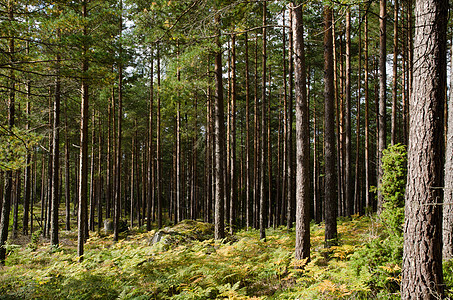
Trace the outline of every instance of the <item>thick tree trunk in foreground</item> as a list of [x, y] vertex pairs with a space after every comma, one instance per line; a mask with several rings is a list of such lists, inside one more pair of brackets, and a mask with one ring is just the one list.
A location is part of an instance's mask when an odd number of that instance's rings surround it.
[[309, 213], [310, 199], [310, 184], [309, 180], [310, 174], [310, 168], [309, 164], [310, 160], [309, 129], [309, 113], [307, 99], [306, 81], [305, 58], [303, 32], [302, 6], [300, 5], [292, 9], [293, 20], [292, 29], [294, 40], [294, 61], [296, 112], [296, 236], [295, 259], [305, 259], [310, 257], [310, 217]]
[[416, 2], [416, 16], [414, 50], [413, 89], [410, 98], [410, 123], [408, 157], [408, 174], [406, 192], [403, 261], [401, 292], [402, 299], [439, 299], [443, 296], [442, 253], [442, 208], [439, 204], [442, 200], [442, 189], [437, 188], [443, 185], [443, 149], [444, 145], [443, 106], [445, 98], [446, 70], [446, 39], [448, 0], [426, 0]]

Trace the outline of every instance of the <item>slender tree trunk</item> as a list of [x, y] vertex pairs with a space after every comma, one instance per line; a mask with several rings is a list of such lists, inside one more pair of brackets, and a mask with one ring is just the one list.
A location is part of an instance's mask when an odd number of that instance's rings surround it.
[[[382, 164], [382, 152], [386, 147], [386, 83], [386, 54], [387, 56], [386, 47], [386, 25], [387, 15], [386, 4], [387, 0], [380, 0], [380, 15], [379, 23], [380, 37], [379, 60], [379, 88], [378, 133], [378, 187], [381, 185], [382, 175], [383, 175]], [[383, 196], [378, 188], [378, 201], [377, 208], [379, 214], [381, 212], [383, 203]]]
[[[25, 168], [24, 177], [24, 194], [23, 217], [23, 229], [22, 231], [24, 235], [28, 235], [29, 218], [31, 194], [31, 155], [29, 151], [27, 151], [25, 164], [26, 164]], [[27, 119], [25, 127], [26, 131], [30, 130], [30, 123], [29, 119], [30, 115], [30, 108], [31, 102], [30, 104], [31, 92], [31, 85], [30, 80], [28, 80], [26, 90], [27, 94], [26, 113]], [[27, 53], [29, 53], [29, 45], [27, 41]], [[3, 195], [0, 194], [0, 202], [2, 201]], [[0, 212], [1, 210], [1, 204], [0, 206]]]
[[[224, 142], [225, 135], [224, 124], [223, 86], [222, 81], [222, 61], [220, 37], [220, 30], [218, 30], [218, 35], [216, 38], [216, 44], [218, 48], [215, 54], [215, 70], [214, 70], [216, 78], [215, 103], [215, 154], [214, 152], [215, 160], [215, 229], [214, 236], [216, 240], [224, 238], [225, 233], [224, 230], [224, 182], [223, 175], [224, 177], [223, 166], [224, 166], [223, 159], [225, 155]], [[220, 15], [216, 14], [216, 24], [220, 27]]]
[[206, 129], [207, 127], [206, 140], [206, 189], [205, 215], [205, 222], [211, 223], [212, 221], [212, 187], [213, 186], [212, 181], [212, 171], [213, 167], [212, 158], [212, 118], [211, 95], [211, 89], [209, 86], [207, 89], [207, 96]]
[[[144, 219], [147, 214], [147, 206], [148, 182], [148, 171], [149, 163], [146, 158], [149, 157], [149, 153], [146, 152], [148, 151], [142, 151], [141, 154], [141, 162], [140, 166], [141, 166], [142, 175], [141, 179], [142, 181], [141, 196], [137, 205], [136, 216], [137, 214], [138, 225], [139, 229], [144, 223]], [[149, 143], [145, 144], [142, 144], [141, 148], [149, 147]]]
[[415, 24], [413, 87], [410, 99], [410, 123], [408, 157], [408, 175], [406, 191], [403, 259], [401, 293], [402, 299], [441, 299], [443, 295], [442, 252], [442, 207], [438, 204], [442, 202], [442, 189], [438, 189], [443, 183], [444, 134], [443, 120], [446, 78], [446, 45], [448, 1], [444, 0], [429, 0], [425, 1], [416, 1]]
[[[444, 177], [444, 194], [443, 217], [443, 260], [451, 260], [453, 257], [453, 92], [451, 89], [450, 92], [448, 102], [447, 133], [446, 137], [447, 141], [446, 146], [445, 160]], [[453, 68], [450, 66], [450, 86], [453, 87]], [[451, 50], [451, 62], [453, 67], [453, 52]], [[453, 43], [452, 44], [451, 49], [453, 50]]]
[[[292, 128], [293, 118], [293, 100], [294, 96], [293, 89], [293, 78], [294, 74], [293, 55], [293, 37], [294, 35], [292, 30], [290, 30], [289, 37], [289, 56], [288, 54], [289, 62], [289, 98], [288, 113], [287, 146], [288, 153], [287, 157], [288, 165], [287, 172], [288, 176], [287, 185], [287, 230], [289, 231], [291, 228], [293, 223], [294, 209], [294, 202], [295, 202], [293, 190], [294, 190], [294, 177], [293, 154], [293, 132]], [[290, 28], [293, 29], [293, 15], [290, 10]]]
[[[332, 9], [331, 18], [332, 16], [331, 25], [332, 34], [333, 60], [333, 66], [334, 88], [335, 108], [336, 112], [335, 116], [336, 126], [335, 125], [336, 131], [336, 168], [337, 172], [336, 176], [337, 186], [337, 215], [341, 213], [342, 193], [343, 186], [342, 183], [342, 168], [341, 145], [341, 138], [342, 132], [340, 128], [340, 114], [341, 106], [339, 98], [339, 83], [337, 71], [338, 67], [338, 62], [336, 48], [336, 41], [335, 22], [334, 13]], [[324, 185], [327, 186], [327, 179]], [[326, 216], [327, 218], [327, 212], [325, 212]]]
[[408, 77], [409, 79], [408, 70], [408, 40], [407, 42], [409, 36], [407, 26], [408, 22], [407, 18], [408, 14], [408, 1], [403, 7], [403, 21], [401, 26], [403, 29], [403, 36], [401, 37], [402, 41], [402, 77], [403, 75], [402, 84], [402, 143], [407, 146], [408, 142], [408, 121], [407, 114], [408, 110], [407, 106], [408, 100], [408, 96], [409, 92], [408, 91], [409, 86]]
[[65, 228], [68, 232], [70, 229], [70, 197], [71, 193], [70, 188], [71, 190], [70, 181], [70, 152], [68, 132], [67, 107], [67, 102], [65, 102], [64, 112], [65, 116], [65, 216], [66, 214], [65, 223]]
[[94, 231], [94, 227], [95, 209], [96, 206], [95, 201], [95, 187], [96, 183], [95, 174], [95, 155], [96, 157], [95, 148], [95, 143], [96, 139], [95, 132], [96, 123], [95, 114], [95, 109], [92, 110], [91, 133], [91, 144], [90, 167], [90, 180], [89, 203], [89, 219], [88, 223], [89, 225], [89, 230]]
[[267, 101], [267, 159], [268, 185], [267, 190], [268, 194], [267, 205], [268, 210], [267, 221], [267, 227], [270, 228], [272, 221], [273, 205], [272, 205], [275, 200], [272, 196], [272, 159], [271, 136], [271, 80], [271, 67], [269, 66], [268, 78], [269, 86], [269, 95]]
[[282, 130], [283, 125], [282, 114], [282, 95], [280, 94], [279, 108], [278, 117], [278, 124], [277, 147], [277, 161], [276, 182], [277, 182], [276, 186], [274, 207], [273, 224], [273, 228], [276, 229], [279, 224], [280, 220], [281, 208], [281, 198], [282, 174], [282, 155], [283, 157], [282, 151], [283, 137], [282, 133], [283, 129]]
[[[175, 183], [176, 187], [176, 222], [181, 222], [183, 218], [182, 214], [183, 212], [183, 207], [182, 203], [183, 199], [181, 184], [182, 186], [181, 179], [182, 164], [181, 161], [181, 113], [180, 115], [181, 108], [180, 99], [177, 99], [178, 103], [176, 104], [177, 108], [176, 115], [176, 137], [175, 135], [176, 143], [176, 151], [175, 155], [176, 159], [176, 175], [175, 179], [176, 179]], [[179, 68], [177, 74], [177, 80], [180, 80]]]
[[[27, 149], [26, 159], [25, 164], [26, 164], [25, 168], [24, 177], [24, 194], [23, 217], [23, 229], [22, 231], [24, 235], [28, 235], [29, 217], [30, 204], [31, 184], [31, 154]], [[26, 95], [27, 99], [26, 106], [26, 115], [27, 119], [25, 127], [26, 131], [30, 131], [30, 120], [29, 122], [30, 114], [30, 110], [31, 102], [30, 104], [31, 96], [31, 81], [28, 77], [26, 85]], [[26, 52], [28, 56], [30, 53], [30, 48], [28, 40], [26, 43]], [[2, 202], [3, 195], [0, 192], [0, 202]], [[2, 181], [0, 179], [0, 187]], [[0, 213], [1, 211], [1, 204], [0, 206]]]
[[15, 171], [14, 173], [12, 197], [13, 201], [13, 221], [12, 236], [13, 238], [17, 238], [18, 228], [18, 214], [20, 198], [20, 182], [21, 184], [20, 175], [20, 171]]
[[[362, 208], [360, 178], [360, 167], [361, 169], [360, 160], [360, 153], [361, 149], [360, 144], [360, 138], [361, 106], [361, 99], [362, 95], [361, 91], [362, 87], [361, 77], [362, 71], [362, 48], [361, 25], [359, 28], [359, 43], [358, 72], [357, 105], [356, 128], [356, 146], [355, 169], [354, 192], [354, 198], [353, 196], [354, 204], [354, 213], [362, 214]], [[359, 16], [360, 19], [360, 13]]]
[[365, 103], [365, 147], [364, 151], [365, 171], [365, 212], [367, 213], [372, 207], [370, 195], [370, 157], [369, 153], [370, 147], [370, 142], [369, 135], [370, 137], [369, 114], [369, 90], [368, 75], [369, 71], [368, 56], [368, 15], [369, 14], [365, 13], [364, 20], [365, 31], [364, 50], [364, 57], [365, 63], [364, 68], [364, 81]]
[[109, 102], [108, 107], [107, 140], [107, 155], [106, 162], [107, 160], [106, 173], [106, 218], [110, 218], [111, 207], [112, 191], [112, 176], [113, 172], [112, 159], [112, 133], [113, 115], [114, 99], [113, 90], [111, 100]]
[[[33, 234], [34, 230], [34, 211], [33, 213], [34, 204], [37, 193], [37, 168], [38, 161], [37, 163], [36, 151], [33, 155], [33, 160], [32, 158], [33, 164], [33, 169], [32, 176], [33, 174], [32, 189], [30, 205], [30, 234]], [[0, 198], [1, 199], [4, 197]]]
[[130, 188], [130, 224], [132, 229], [134, 226], [134, 206], [136, 202], [136, 196], [135, 198], [136, 190], [136, 185], [135, 187], [136, 181], [135, 179], [136, 175], [136, 164], [137, 166], [136, 159], [136, 151], [137, 145], [136, 147], [137, 139], [137, 121], [135, 118], [134, 125], [134, 135], [132, 141], [131, 157], [131, 161]]
[[44, 175], [45, 173], [45, 155], [43, 152], [41, 159], [41, 188], [40, 192], [41, 206], [40, 217], [43, 233], [44, 231], [44, 216], [45, 212], [44, 208], [45, 204], [45, 198], [46, 180]]
[[[60, 129], [60, 99], [61, 95], [60, 80], [60, 55], [57, 53], [56, 62], [56, 72], [54, 96], [53, 111], [53, 122], [52, 145], [52, 172], [51, 178], [52, 182], [51, 199], [51, 245], [54, 247], [58, 247], [59, 241], [59, 230], [58, 217], [59, 213], [60, 191], [59, 192], [60, 184], [60, 162], [59, 164], [60, 158], [60, 137], [59, 133]], [[60, 29], [57, 29], [57, 37], [60, 37]]]
[[352, 176], [352, 147], [351, 124], [351, 12], [349, 7], [346, 12], [346, 36], [345, 59], [346, 59], [345, 66], [345, 114], [344, 125], [345, 137], [344, 144], [345, 142], [344, 173], [344, 179], [345, 195], [344, 199], [346, 208], [345, 211], [347, 216], [354, 214]]
[[236, 113], [236, 59], [236, 36], [233, 34], [231, 44], [232, 42], [231, 53], [232, 86], [231, 93], [231, 130], [230, 132], [231, 136], [230, 141], [231, 145], [230, 156], [231, 154], [230, 163], [230, 210], [229, 217], [230, 234], [233, 234], [235, 222], [235, 213], [237, 202], [238, 195], [237, 190], [237, 173], [236, 168], [237, 164], [236, 159]]
[[[89, 116], [88, 107], [89, 102], [87, 70], [88, 71], [88, 60], [83, 56], [82, 64], [81, 105], [80, 141], [79, 176], [79, 189], [78, 226], [78, 250], [77, 254], [79, 258], [79, 262], [83, 260], [84, 248], [84, 244], [86, 240], [85, 231], [86, 222], [87, 192], [88, 158], [88, 120]], [[82, 12], [83, 18], [87, 18], [87, 5], [88, 1], [83, 1]], [[85, 44], [83, 47], [83, 53], [85, 57], [88, 50]], [[88, 32], [86, 26], [83, 29], [83, 35], [87, 36]]]
[[157, 222], [158, 228], [162, 228], [163, 221], [162, 218], [162, 203], [161, 186], [162, 188], [161, 181], [161, 159], [160, 155], [161, 149], [161, 100], [159, 91], [161, 83], [160, 56], [160, 48], [158, 45], [157, 52], [157, 84], [158, 88], [157, 101], [157, 122], [156, 127], [157, 131], [156, 142], [156, 187], [157, 209]]
[[309, 118], [309, 112], [307, 99], [305, 57], [303, 31], [303, 26], [302, 5], [295, 6], [291, 10], [293, 20], [292, 29], [294, 40], [293, 49], [294, 47], [294, 61], [296, 112], [296, 164], [297, 168], [296, 175], [296, 236], [295, 259], [310, 259], [310, 216], [309, 212], [310, 204], [310, 181], [309, 183], [310, 171]]
[[198, 164], [197, 162], [198, 154], [196, 142], [198, 137], [197, 135], [198, 121], [197, 116], [198, 118], [198, 99], [195, 95], [194, 104], [194, 110], [196, 113], [194, 117], [193, 132], [194, 135], [192, 141], [192, 176], [191, 195], [192, 193], [191, 200], [192, 198], [190, 217], [193, 220], [197, 219], [199, 212], [199, 207], [198, 184]]
[[245, 190], [246, 200], [245, 198], [246, 206], [246, 229], [248, 230], [252, 225], [252, 216], [253, 210], [251, 194], [251, 189], [250, 152], [250, 127], [249, 123], [250, 117], [250, 87], [249, 64], [248, 35], [249, 34], [245, 33], [245, 71], [246, 107], [246, 139], [245, 143], [246, 165], [246, 186]]
[[[285, 27], [283, 27], [283, 86], [284, 90], [283, 101], [283, 132], [282, 155], [282, 181], [281, 194], [280, 225], [284, 224], [284, 218], [287, 214], [286, 206], [287, 208], [288, 198], [287, 194], [288, 192], [287, 186], [288, 180], [288, 129], [289, 129], [288, 122], [288, 111], [287, 72], [286, 47], [286, 36]], [[284, 11], [283, 21], [283, 25], [287, 24], [286, 23], [285, 13]]]
[[[121, 149], [122, 141], [122, 104], [123, 90], [122, 86], [123, 74], [123, 68], [121, 60], [118, 64], [118, 95], [117, 120], [117, 132], [115, 158], [115, 174], [114, 207], [114, 241], [118, 241], [119, 229], [120, 222], [121, 216], [121, 163], [122, 153]], [[119, 31], [120, 37], [122, 36], [123, 24], [123, 20], [121, 15], [119, 26]], [[122, 59], [122, 47], [120, 44], [120, 55], [120, 59]], [[120, 12], [122, 15], [122, 0], [120, 2]]]
[[391, 144], [394, 145], [396, 144], [396, 140], [397, 118], [397, 79], [398, 73], [397, 75], [398, 67], [398, 15], [399, 5], [398, 0], [394, 0], [394, 23], [393, 29], [394, 33], [393, 40], [393, 70], [392, 83], [393, 87], [392, 94], [392, 104], [391, 127]]
[[318, 149], [318, 129], [317, 131], [318, 123], [316, 105], [314, 102], [313, 107], [313, 217], [316, 223], [320, 223], [322, 219], [322, 215], [320, 207], [321, 203], [319, 202], [321, 201], [319, 193], [319, 183], [318, 178], [319, 174], [318, 165], [318, 153], [317, 155]]
[[258, 174], [259, 170], [259, 160], [258, 156], [259, 146], [259, 137], [258, 133], [259, 129], [258, 108], [258, 47], [257, 34], [255, 37], [255, 44], [254, 63], [255, 61], [254, 76], [255, 81], [254, 84], [254, 182], [253, 209], [253, 224], [254, 228], [258, 228], [257, 224], [259, 217], [256, 216], [259, 214], [259, 201], [258, 203], [259, 192], [258, 188], [259, 180], [260, 179]]
[[262, 55], [262, 71], [261, 110], [261, 153], [261, 157], [260, 162], [261, 166], [260, 171], [260, 202], [259, 219], [260, 239], [265, 239], [266, 237], [265, 233], [266, 219], [266, 208], [265, 175], [265, 165], [266, 157], [265, 140], [269, 137], [266, 137], [266, 94], [266, 60], [267, 56], [266, 49], [266, 24], [267, 2], [263, 2], [263, 21], [262, 38], [263, 42]]
[[335, 120], [334, 116], [335, 106], [334, 69], [333, 51], [332, 20], [332, 9], [328, 6], [324, 6], [324, 13], [324, 79], [325, 85], [324, 89], [325, 107], [324, 122], [325, 126], [324, 145], [325, 159], [324, 197], [325, 229], [325, 247], [330, 247], [336, 244], [337, 236], [337, 224], [336, 220], [337, 214], [337, 191], [333, 188], [337, 186], [336, 181], [337, 169], [336, 171], [335, 134]]
[[[49, 130], [48, 139], [48, 150], [49, 148], [47, 166], [48, 166], [46, 179], [47, 183], [45, 194], [45, 209], [44, 207], [45, 213], [45, 217], [43, 233], [43, 237], [50, 237], [51, 209], [51, 204], [52, 182], [52, 165], [53, 161], [52, 156], [52, 151], [53, 147], [52, 142], [52, 130]], [[52, 96], [51, 89], [49, 86], [49, 101], [48, 108], [49, 106], [48, 120], [48, 124], [49, 128], [52, 128], [52, 115], [53, 117], [52, 110]], [[14, 230], [15, 228], [13, 219], [13, 237], [14, 235]]]
[[154, 94], [154, 56], [151, 57], [150, 76], [149, 116], [148, 127], [148, 158], [147, 177], [146, 210], [146, 225], [147, 231], [151, 231], [151, 222], [153, 217], [154, 199], [154, 189], [155, 185], [154, 178], [154, 161], [153, 138], [153, 130], [154, 132], [153, 123]]
[[103, 176], [101, 172], [102, 168], [102, 124], [100, 116], [100, 112], [98, 112], [98, 162], [97, 167], [98, 167], [96, 176], [97, 178], [97, 194], [96, 198], [97, 200], [98, 222], [98, 232], [100, 232], [103, 220], [103, 214], [102, 210], [103, 202]]

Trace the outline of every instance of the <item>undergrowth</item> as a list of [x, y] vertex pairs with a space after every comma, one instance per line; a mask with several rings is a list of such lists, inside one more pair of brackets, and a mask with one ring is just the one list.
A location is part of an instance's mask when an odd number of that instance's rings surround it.
[[[353, 216], [352, 219], [339, 221], [338, 231], [341, 238], [339, 245], [327, 250], [323, 248], [324, 230], [323, 225], [311, 224], [312, 241], [311, 261], [298, 262], [294, 260], [294, 231], [287, 233], [286, 228], [268, 229], [266, 241], [260, 240], [258, 230], [242, 231], [219, 242], [212, 239], [212, 228], [207, 224], [187, 220], [175, 227], [162, 229], [163, 239], [159, 242], [151, 244], [155, 231], [145, 233], [135, 230], [118, 242], [114, 243], [111, 236], [93, 233], [86, 244], [83, 261], [79, 264], [74, 243], [66, 243], [56, 250], [50, 248], [48, 243], [34, 239], [30, 246], [11, 246], [6, 266], [0, 269], [0, 299], [7, 299], [367, 299], [380, 297], [391, 298], [396, 295], [384, 295], [382, 287], [370, 284], [374, 275], [370, 272], [357, 272], [357, 268], [351, 262], [351, 258], [365, 248], [365, 243], [375, 239], [375, 234], [383, 229], [372, 218]], [[62, 232], [62, 240], [73, 238], [75, 232]]]

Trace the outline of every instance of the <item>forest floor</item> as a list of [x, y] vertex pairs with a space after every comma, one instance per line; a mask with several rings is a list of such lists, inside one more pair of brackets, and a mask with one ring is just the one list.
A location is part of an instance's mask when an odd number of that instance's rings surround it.
[[[85, 245], [85, 254], [81, 263], [77, 255], [77, 231], [60, 231], [60, 248], [51, 248], [48, 240], [41, 238], [38, 231], [26, 242], [25, 237], [10, 241], [7, 247], [8, 254], [6, 266], [0, 269], [0, 299], [244, 299], [368, 299], [373, 298], [398, 299], [400, 269], [398, 265], [386, 264], [375, 269], [379, 274], [369, 268], [365, 271], [360, 255], [370, 242], [378, 238], [381, 225], [372, 217], [353, 217], [338, 222], [339, 245], [328, 249], [324, 249], [324, 229], [322, 225], [311, 224], [311, 258], [310, 262], [294, 260], [295, 233], [283, 227], [266, 230], [266, 240], [260, 240], [258, 230], [242, 230], [219, 241], [213, 240], [213, 229], [211, 224], [186, 220], [177, 225], [163, 229], [156, 236], [157, 230], [147, 232], [142, 228], [134, 228], [121, 234], [119, 242], [113, 242], [113, 236], [99, 232], [90, 232], [90, 237]], [[382, 286], [376, 285], [376, 276], [383, 276], [386, 283]]]

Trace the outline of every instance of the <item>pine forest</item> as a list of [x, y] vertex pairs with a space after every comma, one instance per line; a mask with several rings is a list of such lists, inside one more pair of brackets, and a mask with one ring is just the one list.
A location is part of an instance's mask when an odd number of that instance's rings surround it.
[[323, 0], [72, 0], [0, 0], [0, 299], [448, 299], [453, 296], [453, 109], [449, 109], [453, 99], [452, 34], [448, 0]]

